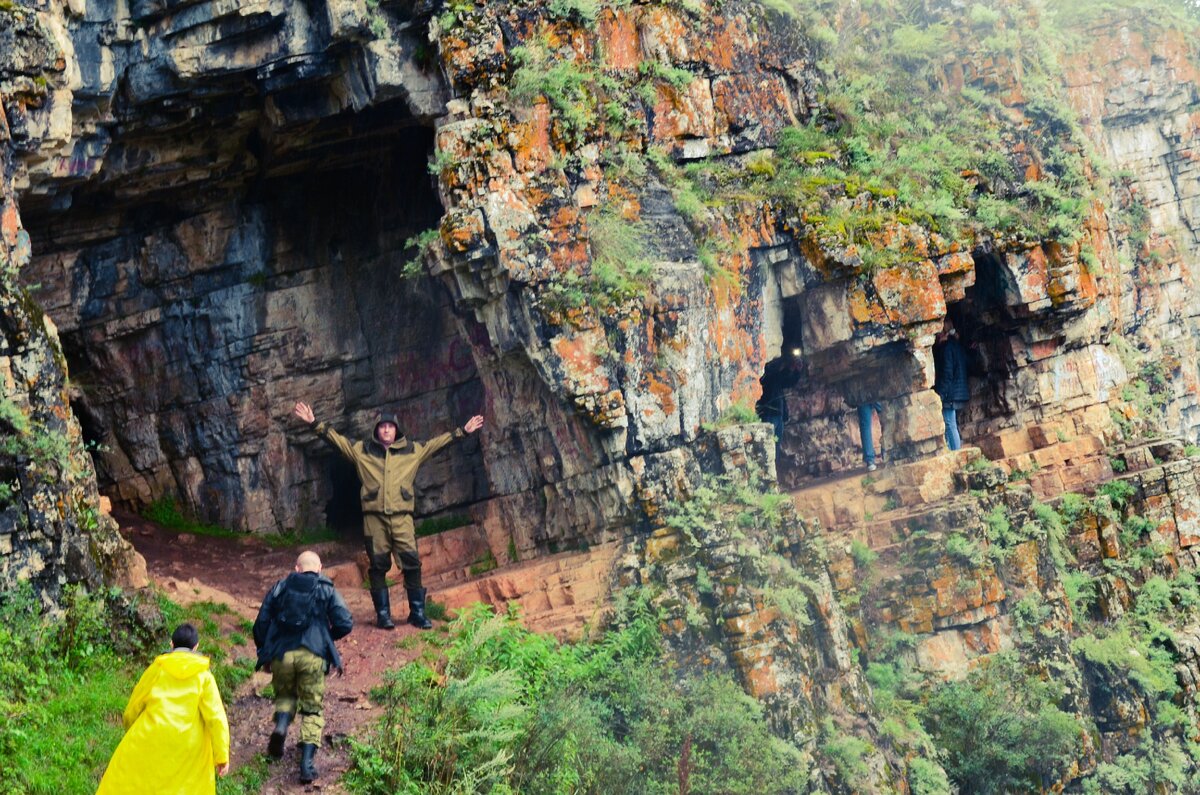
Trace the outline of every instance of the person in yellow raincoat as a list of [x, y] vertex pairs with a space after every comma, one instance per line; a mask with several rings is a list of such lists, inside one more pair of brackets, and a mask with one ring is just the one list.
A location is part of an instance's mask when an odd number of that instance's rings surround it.
[[207, 657], [197, 653], [199, 634], [193, 625], [184, 623], [172, 635], [173, 651], [158, 656], [142, 675], [131, 696], [123, 716], [126, 733], [112, 757], [96, 795], [208, 795], [216, 792], [214, 771], [224, 777], [229, 767], [229, 727], [224, 707]]

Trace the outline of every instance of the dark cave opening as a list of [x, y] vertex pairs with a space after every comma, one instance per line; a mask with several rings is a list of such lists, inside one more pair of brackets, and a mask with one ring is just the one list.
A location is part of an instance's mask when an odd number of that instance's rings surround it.
[[[914, 328], [914, 336], [867, 346], [847, 328], [836, 330], [844, 287], [818, 285], [780, 300], [776, 313], [779, 318], [780, 353], [765, 365], [760, 381], [764, 390], [756, 408], [760, 417], [779, 428], [776, 463], [780, 484], [792, 489], [811, 479], [866, 468], [869, 457], [862, 441], [868, 431], [875, 464], [925, 456], [947, 448], [945, 438], [929, 431], [940, 422], [941, 401], [927, 389], [928, 346], [938, 328], [934, 322]], [[1017, 367], [1014, 338], [1028, 330], [1029, 318], [1016, 316], [1011, 304], [1013, 291], [1006, 265], [990, 250], [975, 251], [975, 282], [967, 288], [946, 285], [947, 317], [969, 354], [968, 380], [971, 398], [958, 413], [958, 424], [964, 446], [1014, 422], [1012, 379]]]
[[[321, 443], [300, 445], [290, 407], [297, 399], [315, 403], [329, 423], [351, 438], [383, 408], [410, 418], [420, 439], [454, 427], [485, 402], [471, 347], [446, 284], [427, 276], [401, 277], [410, 238], [435, 226], [443, 211], [426, 164], [434, 148], [433, 132], [396, 101], [354, 113], [343, 113], [264, 140], [255, 127], [252, 169], [189, 187], [142, 190], [151, 177], [135, 171], [107, 174], [71, 188], [70, 202], [31, 199], [25, 205], [36, 258], [24, 277], [59, 328], [73, 382], [90, 385], [75, 395], [72, 403], [90, 441], [112, 448], [96, 456], [101, 490], [119, 504], [135, 510], [168, 493], [199, 518], [237, 528], [271, 530], [323, 522], [342, 532], [362, 529], [354, 469]], [[475, 501], [488, 492], [479, 448], [460, 446], [426, 474], [430, 512]], [[140, 140], [114, 143], [135, 151], [152, 143]], [[302, 498], [291, 484], [315, 480], [316, 489], [305, 485]], [[152, 142], [168, 151], [174, 138]]]
[[1014, 344], [1022, 328], [1029, 324], [1029, 319], [1016, 316], [1009, 305], [1010, 288], [1006, 269], [996, 253], [985, 249], [977, 249], [973, 254], [976, 276], [974, 285], [966, 288], [961, 299], [947, 303], [947, 317], [968, 353], [970, 398], [965, 408], [959, 411], [959, 425], [964, 445], [970, 445], [979, 438], [1011, 424], [1018, 406], [1011, 405], [1009, 383], [1019, 367], [1014, 354], [1021, 346]]
[[360, 484], [354, 465], [339, 456], [328, 457], [328, 475], [331, 486], [331, 495], [324, 508], [327, 526], [343, 538], [354, 539], [362, 538], [362, 514], [360, 498]]
[[[806, 319], [811, 313], [804, 293], [781, 301], [781, 354], [767, 363], [760, 381], [764, 391], [756, 408], [761, 418], [781, 429], [777, 445], [776, 468], [782, 486], [793, 489], [806, 480], [865, 466], [859, 406], [878, 406], [906, 394], [919, 373], [919, 365], [908, 342], [895, 342], [856, 352], [851, 341], [821, 346], [812, 328], [806, 329]], [[893, 450], [883, 426], [883, 412], [877, 409], [865, 414], [878, 460], [911, 453], [908, 449]]]

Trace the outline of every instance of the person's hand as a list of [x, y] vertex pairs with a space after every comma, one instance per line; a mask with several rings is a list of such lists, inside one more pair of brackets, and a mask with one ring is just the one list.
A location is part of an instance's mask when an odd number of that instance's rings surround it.
[[315, 417], [310, 406], [303, 402], [297, 402], [294, 408], [294, 414], [305, 423], [310, 424], [315, 423]]
[[464, 431], [468, 434], [473, 433], [482, 427], [484, 421], [482, 415], [475, 415], [467, 421], [467, 422], [464, 426]]
[[229, 770], [229, 761], [221, 764], [216, 765], [216, 770], [217, 776], [221, 777], [225, 777]]

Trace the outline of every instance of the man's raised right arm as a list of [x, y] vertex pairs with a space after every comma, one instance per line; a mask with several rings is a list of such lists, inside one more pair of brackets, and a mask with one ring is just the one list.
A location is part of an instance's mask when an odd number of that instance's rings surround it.
[[318, 422], [310, 406], [303, 402], [296, 402], [293, 414], [312, 427], [316, 433], [332, 445], [345, 457], [352, 461], [356, 460], [352, 443], [347, 439], [323, 422]]

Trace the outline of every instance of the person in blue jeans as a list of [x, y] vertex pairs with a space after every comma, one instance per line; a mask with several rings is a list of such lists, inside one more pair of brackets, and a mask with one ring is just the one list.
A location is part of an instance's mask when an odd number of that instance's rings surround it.
[[882, 407], [878, 402], [868, 402], [856, 407], [862, 445], [863, 459], [868, 471], [873, 471], [877, 470], [876, 461], [876, 455], [873, 436], [873, 414], [881, 417]]
[[943, 329], [937, 336], [933, 351], [935, 377], [934, 390], [942, 400], [942, 412], [945, 425], [945, 437], [950, 450], [958, 450], [962, 446], [956, 413], [967, 405], [970, 395], [968, 377], [968, 355], [966, 349], [958, 339], [953, 326], [948, 319]]

